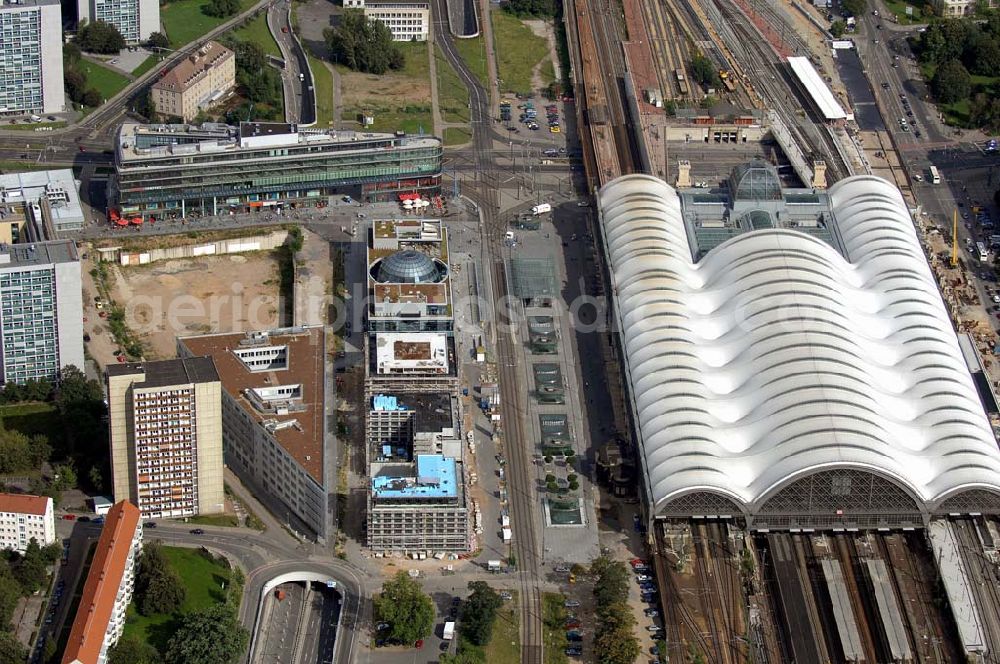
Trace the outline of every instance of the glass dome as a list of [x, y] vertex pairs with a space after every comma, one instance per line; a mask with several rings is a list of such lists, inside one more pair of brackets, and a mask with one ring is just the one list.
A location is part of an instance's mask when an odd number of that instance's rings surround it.
[[440, 281], [443, 273], [443, 267], [438, 265], [432, 258], [425, 254], [414, 250], [405, 250], [394, 253], [381, 261], [378, 267], [377, 280], [384, 283], [432, 283]]
[[733, 201], [749, 201], [782, 200], [781, 184], [776, 169], [769, 163], [761, 159], [755, 159], [750, 162], [736, 167], [730, 177], [730, 190]]

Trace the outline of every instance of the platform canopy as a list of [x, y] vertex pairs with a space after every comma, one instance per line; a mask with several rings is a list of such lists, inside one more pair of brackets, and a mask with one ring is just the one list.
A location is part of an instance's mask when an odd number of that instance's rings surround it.
[[830, 121], [847, 119], [847, 114], [835, 98], [833, 94], [807, 57], [795, 56], [788, 58], [788, 63], [793, 73], [801, 86], [810, 96], [815, 106], [825, 120]]

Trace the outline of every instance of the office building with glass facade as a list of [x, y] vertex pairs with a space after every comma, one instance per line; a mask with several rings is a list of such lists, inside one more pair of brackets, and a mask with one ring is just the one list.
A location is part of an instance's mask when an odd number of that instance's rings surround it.
[[60, 370], [68, 364], [82, 369], [84, 360], [82, 333], [82, 295], [80, 264], [75, 244], [70, 240], [17, 245], [0, 245], [0, 365], [2, 382], [22, 383], [31, 378], [56, 379]]
[[218, 214], [231, 211], [244, 212], [289, 206], [324, 204], [333, 195], [350, 194], [366, 201], [389, 200], [402, 192], [439, 193], [443, 144], [438, 137], [344, 131], [302, 129], [291, 123], [242, 123], [238, 128], [222, 124], [184, 125], [123, 125], [119, 133], [115, 158], [116, 172], [110, 185], [110, 199], [126, 214]]
[[61, 8], [58, 0], [4, 0], [0, 6], [0, 113], [51, 113], [64, 111], [65, 98], [63, 80]]
[[159, 13], [160, 5], [158, 0], [78, 0], [78, 19], [80, 23], [87, 22], [101, 21], [114, 25], [130, 45], [148, 40], [151, 34], [159, 30]]

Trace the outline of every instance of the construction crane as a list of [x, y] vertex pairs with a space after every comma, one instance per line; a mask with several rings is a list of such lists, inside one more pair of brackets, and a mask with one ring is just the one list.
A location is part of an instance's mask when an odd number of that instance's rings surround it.
[[953, 243], [951, 261], [951, 267], [957, 267], [958, 261], [958, 221], [957, 223], [958, 218], [957, 209], [955, 209], [953, 216], [953, 228], [952, 232], [953, 238]]

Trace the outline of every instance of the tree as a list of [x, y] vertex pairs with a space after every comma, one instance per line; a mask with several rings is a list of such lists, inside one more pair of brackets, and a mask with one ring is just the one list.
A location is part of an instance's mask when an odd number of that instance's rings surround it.
[[152, 646], [132, 636], [123, 636], [109, 652], [108, 659], [108, 664], [157, 664], [163, 660], [158, 651]]
[[471, 594], [462, 606], [461, 619], [459, 623], [462, 636], [475, 645], [484, 646], [490, 641], [497, 610], [501, 607], [503, 602], [499, 594], [483, 581], [475, 581], [468, 584]]
[[249, 633], [239, 622], [233, 610], [226, 605], [218, 604], [202, 611], [187, 615], [183, 618], [180, 626], [168, 641], [165, 659], [167, 664], [234, 664], [242, 658], [249, 641]]
[[848, 13], [857, 16], [865, 13], [867, 5], [866, 0], [842, 0], [841, 5], [842, 9]]
[[324, 29], [324, 37], [333, 61], [346, 66], [355, 71], [377, 74], [383, 74], [390, 69], [401, 69], [405, 63], [405, 59], [400, 49], [394, 42], [389, 28], [381, 21], [368, 19], [361, 10], [347, 10], [341, 16], [339, 24], [334, 28]]
[[374, 613], [377, 621], [389, 623], [388, 640], [398, 643], [410, 644], [431, 634], [435, 615], [434, 605], [430, 597], [423, 592], [421, 586], [405, 572], [401, 571], [383, 584], [382, 592], [377, 595], [374, 601]]
[[986, 94], [980, 93], [973, 97], [970, 107], [970, 120], [975, 125], [990, 133], [1000, 131], [1000, 100]]
[[597, 607], [608, 606], [627, 601], [630, 578], [629, 573], [624, 564], [601, 555], [592, 562], [590, 571], [596, 578], [594, 592]]
[[61, 558], [63, 549], [61, 545], [56, 541], [41, 548], [41, 556], [46, 565], [54, 565]]
[[210, 0], [207, 4], [203, 6], [203, 11], [206, 15], [219, 18], [224, 18], [233, 16], [240, 12], [240, 4], [239, 0]]
[[639, 643], [631, 629], [614, 628], [610, 629], [601, 627], [597, 630], [595, 637], [595, 650], [598, 654], [598, 661], [602, 664], [632, 664], [641, 652]]
[[162, 32], [152, 32], [148, 40], [148, 44], [151, 48], [158, 49], [167, 49], [170, 45], [169, 38]]
[[846, 29], [846, 25], [844, 21], [838, 20], [832, 23], [830, 29], [831, 35], [835, 38], [839, 38], [845, 33]]
[[81, 25], [77, 33], [76, 42], [80, 49], [86, 52], [102, 54], [118, 54], [125, 46], [125, 39], [115, 25], [102, 21], [96, 21]]
[[717, 87], [720, 83], [718, 74], [712, 61], [699, 53], [694, 55], [690, 63], [690, 68], [692, 76], [698, 83], [704, 87]]
[[970, 72], [977, 75], [994, 77], [1000, 74], [1000, 45], [995, 37], [984, 34], [980, 34], [973, 42], [972, 46], [966, 50], [963, 60]]
[[22, 664], [27, 660], [28, 654], [26, 650], [12, 632], [0, 632], [0, 664]]
[[172, 568], [163, 553], [161, 545], [155, 541], [144, 544], [143, 554], [139, 559], [136, 572], [136, 604], [140, 614], [147, 616], [157, 614], [171, 614], [179, 608], [185, 599], [186, 591], [180, 578]]
[[20, 585], [11, 575], [7, 567], [3, 565], [3, 571], [0, 575], [0, 631], [6, 629], [10, 626], [14, 613], [18, 599], [22, 596], [22, 589]]
[[971, 78], [965, 67], [958, 60], [949, 60], [938, 67], [931, 82], [931, 86], [935, 96], [939, 102], [950, 103], [967, 98], [971, 91]]
[[540, 17], [545, 18], [554, 16], [556, 11], [556, 3], [552, 0], [510, 0], [503, 6], [507, 12], [521, 18], [526, 17]]
[[13, 567], [13, 573], [14, 577], [21, 587], [25, 595], [33, 593], [41, 588], [47, 578], [46, 564], [40, 547], [36, 539], [32, 538], [29, 542], [25, 552], [15, 563]]

